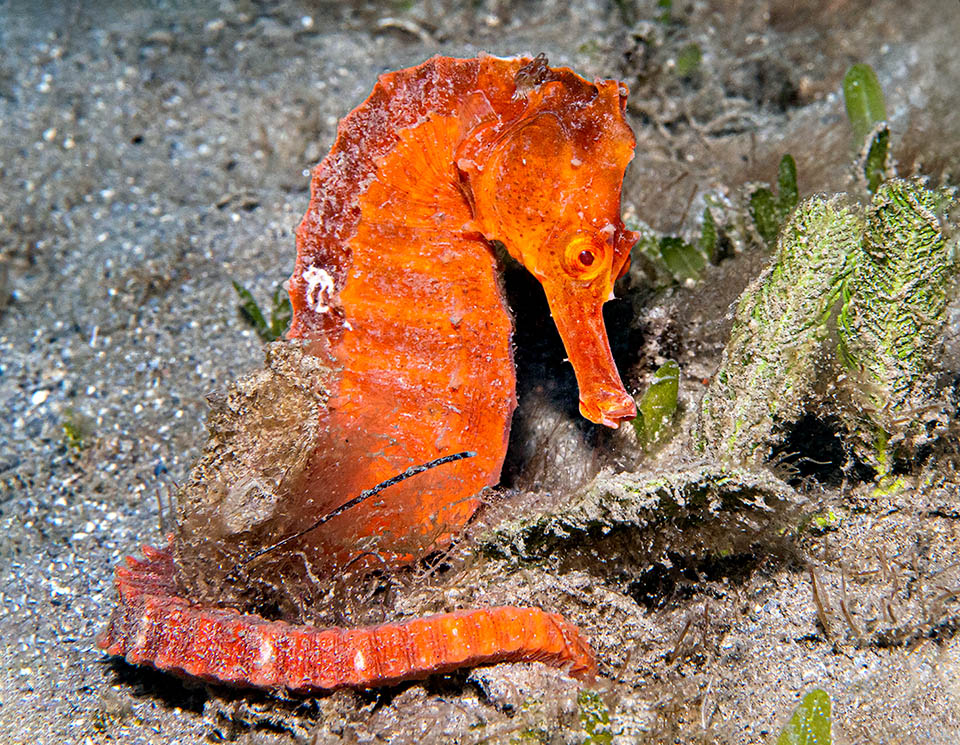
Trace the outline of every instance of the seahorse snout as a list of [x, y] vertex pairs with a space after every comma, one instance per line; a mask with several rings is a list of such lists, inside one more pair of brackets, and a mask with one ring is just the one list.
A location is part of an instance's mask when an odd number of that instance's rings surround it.
[[621, 422], [633, 419], [637, 414], [636, 405], [633, 398], [622, 388], [618, 390], [608, 390], [593, 392], [592, 395], [586, 396], [581, 392], [579, 407], [581, 415], [593, 422], [613, 428], [617, 428]]
[[552, 315], [575, 373], [580, 393], [579, 406], [581, 414], [590, 421], [616, 429], [620, 422], [636, 416], [636, 404], [624, 388], [611, 352], [602, 315], [602, 301], [597, 298], [593, 288], [578, 286], [572, 283], [545, 281], [543, 284]]

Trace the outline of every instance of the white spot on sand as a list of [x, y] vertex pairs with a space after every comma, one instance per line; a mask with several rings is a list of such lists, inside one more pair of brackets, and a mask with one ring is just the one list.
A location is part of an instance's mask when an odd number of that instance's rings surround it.
[[335, 288], [333, 278], [324, 268], [310, 266], [303, 273], [303, 279], [307, 282], [306, 301], [311, 310], [317, 313], [324, 313], [330, 310], [327, 304]]

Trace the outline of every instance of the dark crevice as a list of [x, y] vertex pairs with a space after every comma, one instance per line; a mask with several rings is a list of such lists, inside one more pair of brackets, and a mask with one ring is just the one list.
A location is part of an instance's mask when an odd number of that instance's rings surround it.
[[833, 488], [839, 487], [846, 481], [869, 481], [873, 475], [872, 470], [864, 464], [853, 459], [844, 444], [841, 422], [833, 417], [819, 417], [807, 413], [792, 426], [779, 446], [774, 449], [769, 459], [779, 476], [796, 488], [801, 488], [812, 481], [822, 486]]
[[695, 560], [677, 555], [670, 555], [668, 563], [655, 563], [627, 586], [627, 593], [650, 613], [669, 604], [687, 600], [704, 592], [708, 583], [725, 581], [734, 585], [745, 585], [750, 577], [766, 560], [753, 553], [737, 553], [724, 556]]
[[[579, 414], [579, 392], [575, 375], [550, 312], [544, 291], [538, 281], [522, 267], [508, 258], [503, 276], [506, 297], [514, 318], [513, 352], [517, 379], [518, 410], [515, 414], [501, 484], [508, 487], [525, 487], [524, 473], [538, 468], [536, 461], [545, 451], [558, 445], [548, 428], [559, 426], [576, 430], [581, 442], [579, 468], [589, 461], [596, 462], [586, 470], [596, 472], [601, 466], [601, 451], [609, 436], [608, 428], [587, 421]], [[630, 369], [636, 362], [642, 346], [633, 327], [633, 308], [629, 298], [620, 298], [604, 304], [604, 320], [617, 369], [622, 372]], [[531, 442], [531, 430], [536, 431], [537, 442]]]

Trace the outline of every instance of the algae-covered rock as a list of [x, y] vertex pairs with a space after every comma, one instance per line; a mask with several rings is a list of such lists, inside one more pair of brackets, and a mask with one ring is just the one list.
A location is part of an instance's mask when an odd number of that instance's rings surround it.
[[738, 300], [731, 337], [723, 353], [720, 366], [702, 402], [699, 425], [699, 445], [724, 462], [760, 461], [768, 455], [777, 426], [797, 420], [811, 394], [820, 368], [822, 346], [828, 331], [828, 322], [850, 264], [850, 257], [859, 249], [864, 219], [858, 209], [844, 205], [839, 197], [827, 198], [819, 196], [804, 201], [781, 231], [775, 257], [768, 269], [750, 284]]
[[308, 457], [320, 435], [319, 413], [326, 404], [332, 372], [319, 355], [313, 354], [300, 342], [275, 342], [266, 348], [265, 368], [243, 377], [208, 399], [211, 406], [207, 424], [210, 435], [203, 454], [176, 495], [178, 510], [176, 553], [181, 572], [181, 580], [196, 596], [213, 602], [226, 600], [244, 602], [244, 592], [223, 581], [225, 576], [252, 551], [245, 539], [277, 515], [292, 487], [308, 465]]
[[936, 389], [947, 314], [948, 291], [956, 269], [944, 231], [943, 214], [952, 199], [951, 192], [929, 190], [922, 181], [894, 179], [881, 184], [870, 205], [863, 242], [858, 245], [851, 272], [844, 282], [842, 308], [839, 320], [839, 356], [848, 372], [841, 386], [844, 398], [839, 412], [858, 456], [884, 475], [891, 468], [893, 459], [911, 457], [919, 445], [930, 440], [944, 417]]
[[652, 561], [660, 558], [664, 551], [699, 551], [716, 554], [742, 550], [759, 537], [775, 530], [794, 519], [801, 500], [792, 488], [767, 472], [736, 469], [723, 470], [712, 464], [702, 464], [672, 471], [602, 474], [577, 498], [550, 509], [537, 511], [503, 521], [477, 539], [481, 549], [491, 554], [533, 560], [564, 553], [574, 554], [597, 546], [600, 554], [608, 554], [599, 544], [611, 536], [629, 534], [634, 557]]
[[[945, 420], [944, 400], [937, 390], [950, 289], [956, 270], [954, 241], [948, 240], [946, 213], [957, 205], [952, 190], [930, 190], [919, 180], [892, 179], [880, 185], [867, 211], [841, 204], [840, 198], [815, 197], [804, 202], [780, 234], [777, 253], [770, 267], [745, 290], [738, 302], [733, 329], [718, 370], [702, 402], [699, 423], [699, 445], [724, 463], [758, 462], [767, 457], [779, 436], [807, 410], [839, 418], [848, 433], [847, 443], [857, 457], [883, 475], [890, 471], [894, 459], [912, 457], [918, 446], [931, 440]], [[839, 305], [837, 338], [827, 341]]]

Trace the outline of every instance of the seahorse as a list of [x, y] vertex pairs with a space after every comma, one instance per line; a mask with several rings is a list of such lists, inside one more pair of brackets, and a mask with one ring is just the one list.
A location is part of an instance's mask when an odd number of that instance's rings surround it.
[[[333, 149], [313, 172], [309, 207], [297, 231], [297, 261], [287, 287], [294, 312], [287, 342], [268, 353], [267, 371], [233, 387], [211, 413], [211, 444], [179, 497], [179, 525], [170, 550], [150, 549], [116, 571], [120, 602], [99, 644], [129, 661], [230, 684], [308, 690], [380, 685], [467, 665], [504, 660], [544, 660], [586, 675], [595, 670], [594, 653], [574, 625], [539, 609], [488, 608], [363, 629], [319, 628], [295, 622], [311, 619], [310, 589], [354, 562], [408, 563], [451, 541], [477, 511], [481, 490], [498, 483], [516, 400], [511, 343], [512, 319], [499, 282], [499, 263], [509, 255], [539, 280], [577, 378], [582, 416], [612, 428], [637, 413], [612, 358], [601, 312], [637, 238], [620, 220], [621, 184], [636, 143], [624, 115], [627, 89], [616, 80], [589, 82], [567, 68], [550, 68], [544, 57], [503, 59], [484, 55], [474, 59], [433, 58], [418, 66], [381, 76], [368, 99], [341, 121]], [[423, 473], [358, 504], [275, 551], [269, 548], [325, 518], [364, 490], [417, 464], [463, 450], [477, 455]], [[289, 621], [270, 621], [223, 606], [248, 610], [270, 607]]]

